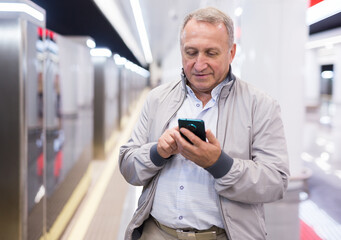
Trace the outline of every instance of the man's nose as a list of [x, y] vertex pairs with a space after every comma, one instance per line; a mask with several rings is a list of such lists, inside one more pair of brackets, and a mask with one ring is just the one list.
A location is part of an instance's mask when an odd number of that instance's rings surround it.
[[206, 59], [207, 60], [205, 56], [203, 54], [199, 54], [197, 58], [196, 59], [194, 66], [195, 70], [198, 72], [200, 72], [207, 68], [207, 63]]

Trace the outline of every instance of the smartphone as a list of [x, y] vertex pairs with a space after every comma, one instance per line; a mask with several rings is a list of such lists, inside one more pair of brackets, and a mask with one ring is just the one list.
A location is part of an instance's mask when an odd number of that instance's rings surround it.
[[[201, 139], [204, 141], [206, 141], [205, 125], [203, 120], [199, 119], [189, 119], [180, 118], [178, 121], [179, 129], [183, 127], [186, 128], [191, 131]], [[181, 136], [185, 138], [188, 142], [192, 143], [188, 138], [181, 133]]]

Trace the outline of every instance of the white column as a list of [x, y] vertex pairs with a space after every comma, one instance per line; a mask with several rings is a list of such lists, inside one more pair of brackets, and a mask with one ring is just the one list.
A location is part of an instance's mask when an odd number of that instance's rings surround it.
[[[332, 123], [333, 129], [334, 127], [334, 132], [341, 128], [341, 124], [339, 120], [340, 118], [341, 120], [341, 60], [340, 62], [341, 56], [341, 45], [340, 43], [334, 46], [335, 60], [333, 63], [334, 65], [333, 90], [333, 103], [335, 103], [335, 109], [333, 118]], [[341, 152], [341, 150], [339, 147], [335, 147], [335, 151], [334, 153], [336, 157], [337, 152]]]
[[341, 44], [334, 45], [335, 53], [336, 58], [335, 56], [336, 61], [334, 63], [334, 69], [333, 88], [333, 102], [337, 104], [341, 104], [341, 60], [340, 62], [341, 56]]
[[[150, 86], [153, 87], [154, 87], [160, 84], [161, 83], [162, 73], [161, 64], [159, 64], [154, 61], [155, 62], [151, 63], [149, 68], [150, 72]], [[180, 69], [176, 69], [178, 70], [179, 73], [180, 71]]]
[[[241, 67], [241, 78], [260, 88], [279, 101], [282, 111], [282, 117], [286, 136], [289, 155], [290, 168], [292, 177], [301, 175], [303, 166], [301, 158], [304, 115], [304, 72], [305, 44], [307, 40], [308, 32], [305, 22], [305, 16], [307, 4], [306, 0], [259, 0], [255, 1], [245, 1], [243, 8], [243, 12], [240, 19], [241, 35], [240, 41], [241, 51], [240, 57], [242, 58]], [[298, 193], [292, 186], [296, 185], [291, 182], [289, 190], [284, 199], [284, 200], [270, 204], [266, 204], [266, 213], [268, 234], [268, 238], [279, 240], [290, 239], [299, 240]], [[282, 208], [283, 201], [285, 206], [289, 206], [289, 208]]]
[[282, 109], [282, 116], [284, 124], [288, 147], [290, 162], [290, 167], [292, 176], [299, 175], [302, 170], [302, 162], [300, 156], [302, 149], [301, 145], [304, 116], [304, 107], [303, 103], [304, 99], [304, 67], [305, 45], [308, 33], [305, 23], [305, 16], [307, 4], [305, 0], [258, 0], [256, 1], [247, 1], [243, 9], [243, 13], [241, 17], [241, 44], [243, 60], [241, 71], [242, 79], [264, 90], [278, 100]]
[[80, 44], [79, 45], [77, 49], [74, 54], [76, 55], [78, 62], [78, 66], [77, 91], [77, 102], [78, 106], [84, 106], [88, 107], [92, 105], [93, 98], [94, 84], [94, 69], [93, 64], [91, 60], [90, 51], [88, 47]]
[[[173, 81], [176, 79], [180, 79], [182, 66], [181, 54], [179, 40], [177, 39], [172, 48], [170, 48], [165, 57], [162, 61], [161, 72], [162, 70], [161, 77], [161, 83], [170, 82], [168, 81]], [[151, 74], [153, 74], [152, 72], [151, 70]]]
[[78, 46], [77, 44], [66, 38], [62, 36], [58, 35], [57, 41], [59, 49], [60, 69], [61, 90], [62, 94], [62, 100], [61, 98], [62, 105], [62, 109], [61, 107], [62, 114], [69, 115], [77, 115], [77, 93], [78, 85], [77, 79], [78, 77], [79, 65], [77, 61], [77, 57], [74, 53]]
[[305, 83], [304, 87], [305, 91], [305, 105], [308, 106], [319, 106], [320, 102], [320, 66], [317, 60], [318, 56], [317, 57], [316, 49], [308, 49], [307, 51], [306, 49], [305, 66]]

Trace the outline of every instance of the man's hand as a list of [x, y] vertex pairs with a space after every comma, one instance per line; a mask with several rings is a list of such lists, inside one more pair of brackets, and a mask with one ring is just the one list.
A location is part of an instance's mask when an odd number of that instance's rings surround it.
[[190, 160], [200, 166], [204, 168], [210, 167], [216, 162], [221, 154], [221, 149], [219, 141], [218, 141], [210, 130], [206, 130], [206, 135], [208, 142], [203, 141], [192, 132], [185, 128], [181, 128], [180, 130], [182, 134], [184, 134], [193, 144], [193, 145], [188, 142], [182, 137], [178, 131], [175, 132], [175, 136], [176, 142], [178, 148], [178, 152], [184, 156], [185, 158]]
[[175, 134], [179, 134], [179, 129], [178, 127], [174, 127], [174, 128], [166, 130], [159, 139], [158, 142], [157, 147], [157, 151], [161, 157], [165, 158], [169, 158], [172, 155], [179, 153], [177, 143], [175, 139]]

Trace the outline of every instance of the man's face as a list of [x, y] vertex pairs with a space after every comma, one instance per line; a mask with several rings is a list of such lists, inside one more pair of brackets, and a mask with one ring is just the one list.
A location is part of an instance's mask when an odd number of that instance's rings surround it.
[[223, 23], [215, 24], [199, 21], [191, 19], [186, 25], [181, 35], [181, 50], [183, 67], [190, 86], [196, 93], [210, 93], [212, 89], [224, 80], [229, 70], [229, 65], [234, 57], [236, 48], [235, 43], [232, 48], [229, 48], [228, 43], [228, 35], [226, 27]]

